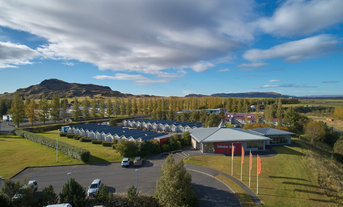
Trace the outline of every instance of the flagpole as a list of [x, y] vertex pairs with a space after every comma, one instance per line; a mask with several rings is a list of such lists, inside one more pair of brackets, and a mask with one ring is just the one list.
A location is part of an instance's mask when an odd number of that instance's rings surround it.
[[250, 168], [252, 160], [251, 159], [251, 151], [250, 149], [249, 160], [249, 187], [250, 187], [251, 173], [251, 166]]
[[257, 155], [257, 195], [258, 193], [258, 153]]
[[233, 177], [233, 161], [234, 151], [234, 147], [232, 143], [232, 165], [231, 174]]
[[58, 136], [56, 136], [56, 162], [58, 162]]

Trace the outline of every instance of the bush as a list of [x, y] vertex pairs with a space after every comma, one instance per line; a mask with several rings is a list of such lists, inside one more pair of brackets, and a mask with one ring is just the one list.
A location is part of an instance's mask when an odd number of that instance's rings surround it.
[[79, 139], [81, 143], [82, 142], [91, 142], [92, 140], [92, 139], [87, 137], [83, 137]]
[[104, 141], [103, 143], [102, 141], [102, 145], [105, 147], [112, 147], [113, 143], [112, 142], [108, 142]]
[[[77, 140], [78, 140], [84, 137], [85, 136], [77, 135], [79, 136], [74, 136], [74, 139]], [[87, 138], [86, 136], [85, 138]]]
[[[70, 183], [69, 185], [69, 181], [64, 185], [61, 193], [59, 194], [61, 203], [69, 203], [74, 207], [83, 207], [87, 203], [86, 196], [86, 191], [84, 187], [83, 189], [83, 186], [76, 182], [74, 178], [72, 178], [70, 179]], [[70, 192], [69, 190], [70, 187]]]
[[105, 141], [101, 140], [92, 140], [92, 142], [91, 140], [92, 144], [101, 144]]
[[77, 138], [81, 138], [82, 136], [83, 135], [76, 134], [75, 133], [73, 137], [74, 139]]
[[[58, 141], [58, 150], [59, 150], [64, 153], [73, 158], [77, 159], [81, 161], [86, 162], [88, 161], [90, 156], [90, 152], [88, 150], [72, 145], [62, 142]], [[56, 149], [56, 140], [52, 139], [39, 135], [29, 132], [22, 130], [15, 130], [15, 134], [22, 137], [49, 147]]]
[[163, 144], [161, 147], [162, 152], [168, 152], [172, 150], [171, 146], [169, 145], [171, 144], [166, 143], [168, 144]]
[[74, 134], [72, 133], [67, 133], [66, 136], [68, 138], [73, 138], [74, 136]]
[[66, 137], [67, 133], [61, 132], [60, 133], [60, 137]]

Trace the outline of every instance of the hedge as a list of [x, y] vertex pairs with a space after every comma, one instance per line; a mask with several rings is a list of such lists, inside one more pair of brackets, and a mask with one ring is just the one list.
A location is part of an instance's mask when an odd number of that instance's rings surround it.
[[82, 137], [81, 139], [80, 137], [80, 142], [91, 142], [93, 140], [98, 140], [94, 138]]
[[111, 146], [115, 144], [112, 142], [102, 142], [102, 145], [105, 147], [113, 147]]
[[[87, 162], [88, 161], [90, 157], [90, 153], [88, 150], [72, 145], [62, 142], [58, 141], [58, 150], [73, 158], [77, 159], [83, 162]], [[14, 130], [15, 134], [22, 137], [41, 144], [52, 148], [56, 149], [56, 140], [52, 139], [39, 135], [29, 132], [22, 130]]]
[[72, 133], [67, 133], [66, 136], [68, 138], [73, 138], [74, 136], [74, 134]]
[[92, 140], [92, 142], [91, 140], [92, 144], [102, 144], [103, 142], [103, 140]]
[[67, 133], [61, 132], [60, 133], [61, 138], [62, 137], [66, 137]]

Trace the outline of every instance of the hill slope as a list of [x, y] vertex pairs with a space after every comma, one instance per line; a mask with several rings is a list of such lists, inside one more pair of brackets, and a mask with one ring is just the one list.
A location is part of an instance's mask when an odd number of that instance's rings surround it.
[[[250, 98], [288, 98], [293, 96], [283, 95], [278, 93], [272, 92], [248, 92], [246, 93], [216, 93], [209, 96], [220, 97], [233, 97]], [[188, 94], [190, 95], [186, 95], [186, 97], [199, 97], [206, 96], [208, 95], [196, 94]]]
[[[44, 93], [50, 99], [54, 93], [58, 93], [60, 97], [70, 97], [68, 98], [77, 97], [88, 96], [101, 97], [99, 96], [106, 97], [127, 97], [134, 96], [131, 94], [125, 94], [118, 91], [113, 91], [110, 87], [91, 84], [68, 83], [57, 79], [50, 79], [42, 81], [40, 84], [30, 86], [26, 88], [21, 88], [16, 91], [25, 98], [36, 99], [40, 99]], [[15, 93], [11, 93], [1, 94], [0, 98], [13, 98]]]

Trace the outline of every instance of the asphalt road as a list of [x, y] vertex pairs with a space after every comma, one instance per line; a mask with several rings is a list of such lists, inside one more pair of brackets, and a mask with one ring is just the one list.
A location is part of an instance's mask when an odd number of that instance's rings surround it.
[[8, 133], [9, 131], [13, 131], [14, 129], [14, 127], [7, 124], [11, 123], [12, 125], [12, 122], [0, 121], [0, 133]]
[[[71, 172], [71, 177], [83, 186], [87, 188], [93, 180], [98, 178], [101, 179], [108, 188], [110, 192], [121, 193], [127, 193], [127, 191], [132, 185], [136, 185], [136, 175], [138, 182], [137, 181], [138, 191], [146, 194], [153, 195], [156, 189], [156, 182], [160, 175], [161, 166], [164, 162], [165, 158], [159, 157], [155, 157], [145, 161], [141, 167], [136, 167], [122, 168], [119, 163], [96, 164], [90, 165], [59, 166], [53, 167], [45, 167], [29, 168], [20, 173], [13, 178], [15, 180], [22, 179], [26, 177], [30, 180], [37, 180], [38, 184], [38, 192], [52, 184], [56, 193], [61, 192], [63, 186], [68, 180], [68, 172]], [[201, 207], [213, 207], [236, 206], [240, 206], [239, 201], [235, 195], [221, 182], [211, 177], [198, 172], [189, 171], [192, 175], [192, 182]], [[138, 168], [138, 173], [134, 170]]]

